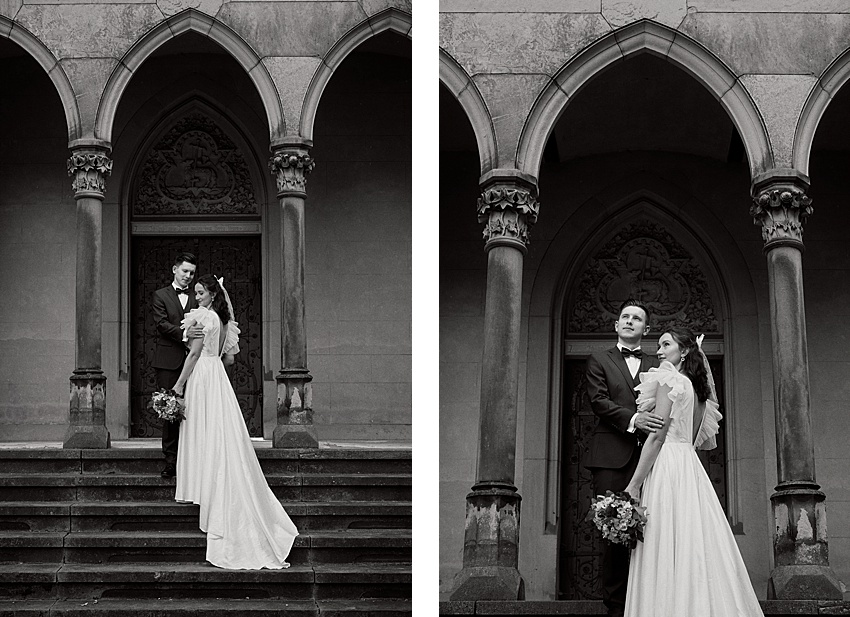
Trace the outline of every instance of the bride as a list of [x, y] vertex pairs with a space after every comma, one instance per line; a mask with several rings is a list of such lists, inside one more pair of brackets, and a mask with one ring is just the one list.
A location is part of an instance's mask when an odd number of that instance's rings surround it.
[[733, 535], [712, 485], [694, 449], [713, 449], [721, 417], [708, 362], [692, 331], [671, 327], [660, 337], [658, 355], [662, 365], [640, 375], [638, 410], [655, 407], [655, 413], [664, 419], [663, 429], [650, 434], [643, 448], [635, 473], [626, 490], [646, 507], [648, 517], [643, 543], [639, 542], [631, 555], [625, 611], [625, 617], [764, 617]]
[[185, 415], [177, 461], [176, 501], [200, 504], [200, 527], [207, 535], [206, 559], [215, 566], [231, 569], [289, 568], [286, 560], [298, 531], [265, 480], [241, 413], [237, 399], [224, 368], [223, 355], [229, 365], [238, 351], [238, 330], [222, 279], [207, 275], [200, 278], [194, 288], [199, 307], [189, 312], [183, 324], [185, 330], [196, 324], [203, 328], [203, 338], [194, 338], [174, 391], [181, 396], [185, 388]]

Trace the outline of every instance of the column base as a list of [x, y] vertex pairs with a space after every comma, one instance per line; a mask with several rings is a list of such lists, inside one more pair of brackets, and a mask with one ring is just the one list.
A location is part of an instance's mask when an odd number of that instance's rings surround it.
[[282, 370], [276, 377], [278, 394], [277, 401], [277, 425], [273, 433], [272, 444], [274, 448], [318, 448], [318, 438], [313, 422], [312, 397], [312, 391], [310, 383], [312, 377], [307, 369], [296, 369], [294, 370]]
[[768, 585], [768, 599], [787, 600], [812, 600], [831, 599], [840, 600], [844, 598], [839, 581], [829, 565], [788, 565], [775, 567], [771, 572]]
[[70, 449], [105, 449], [110, 447], [110, 435], [105, 425], [106, 397], [106, 378], [101, 371], [75, 371], [70, 380], [70, 424], [63, 443], [63, 448]]
[[501, 600], [524, 600], [524, 583], [520, 574], [516, 568], [500, 566], [475, 566], [473, 567], [465, 567], [456, 575], [454, 583], [455, 590], [450, 596], [451, 601]]

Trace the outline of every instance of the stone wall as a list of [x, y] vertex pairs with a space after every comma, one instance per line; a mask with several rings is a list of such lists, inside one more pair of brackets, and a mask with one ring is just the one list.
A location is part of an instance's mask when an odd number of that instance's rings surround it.
[[22, 55], [0, 58], [0, 71], [3, 75], [4, 95], [0, 99], [0, 264], [0, 436], [0, 440], [61, 440], [67, 427], [69, 400], [69, 377], [74, 368], [75, 306], [74, 302], [76, 209], [66, 168], [67, 150], [66, 128], [59, 98], [51, 83], [31, 58]]

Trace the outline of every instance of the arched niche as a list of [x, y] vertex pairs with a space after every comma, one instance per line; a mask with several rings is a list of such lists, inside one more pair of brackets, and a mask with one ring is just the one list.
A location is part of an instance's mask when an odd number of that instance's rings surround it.
[[68, 78], [62, 67], [48, 48], [34, 35], [25, 28], [4, 16], [0, 16], [0, 36], [10, 40], [17, 44], [33, 57], [44, 70], [55, 87], [61, 101], [65, 115], [69, 143], [80, 138], [82, 127], [80, 113], [75, 94]]
[[308, 87], [302, 108], [299, 134], [303, 139], [312, 140], [316, 114], [323, 94], [328, 83], [339, 65], [362, 43], [383, 32], [390, 31], [410, 39], [412, 26], [411, 15], [395, 8], [389, 8], [375, 14], [352, 28], [336, 42], [323, 58]]
[[652, 53], [680, 67], [706, 87], [725, 109], [742, 139], [749, 163], [751, 178], [773, 166], [773, 157], [764, 123], [751, 97], [734, 73], [721, 60], [700, 44], [682, 33], [648, 20], [640, 20], [606, 35], [583, 50], [561, 68], [535, 101], [521, 133], [517, 151], [516, 168], [534, 177], [538, 177], [544, 149], [547, 140], [559, 118], [570, 101], [594, 77], [613, 65], [637, 54]]
[[286, 134], [286, 129], [281, 102], [275, 85], [258, 55], [249, 44], [230, 28], [214, 18], [194, 9], [187, 9], [162, 22], [142, 37], [123, 57], [109, 78], [98, 108], [95, 125], [95, 137], [111, 143], [113, 126], [119, 103], [132, 77], [147, 58], [166, 43], [187, 32], [194, 32], [210, 39], [228, 52], [246, 72], [256, 88], [266, 113], [271, 141]]

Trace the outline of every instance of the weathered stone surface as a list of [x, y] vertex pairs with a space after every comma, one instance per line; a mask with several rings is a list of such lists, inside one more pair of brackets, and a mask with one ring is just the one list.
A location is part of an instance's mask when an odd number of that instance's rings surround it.
[[83, 135], [93, 135], [97, 111], [105, 86], [112, 72], [118, 64], [118, 60], [114, 58], [67, 58], [60, 61], [76, 94], [81, 116]]
[[309, 84], [321, 62], [318, 57], [267, 57], [262, 61], [274, 82], [281, 100], [287, 134], [300, 134], [299, 128], [303, 103]]
[[544, 73], [552, 75], [576, 53], [612, 29], [600, 14], [556, 14], [544, 13], [522, 14], [485, 14], [449, 13], [440, 15], [440, 43], [443, 49], [453, 57], [471, 75], [487, 72], [514, 73]]
[[196, 9], [211, 16], [215, 16], [222, 6], [223, 0], [158, 0], [157, 4], [164, 14], [169, 17], [183, 10], [191, 8]]
[[736, 74], [802, 74], [819, 75], [831, 61], [845, 50], [847, 41], [850, 37], [850, 14], [825, 14], [691, 13], [684, 20], [680, 30], [699, 41], [729, 65]]
[[602, 13], [606, 20], [614, 27], [620, 27], [644, 18], [675, 28], [679, 26], [686, 15], [688, 9], [687, 0], [602, 0]]
[[513, 167], [520, 134], [530, 110], [539, 93], [548, 82], [548, 78], [544, 75], [495, 74], [497, 75], [478, 75], [473, 78], [480, 91], [485, 102], [490, 110], [496, 134], [499, 156], [499, 167]]
[[0, 0], [0, 15], [2, 15], [10, 18], [14, 18], [16, 14], [22, 5], [22, 0]]
[[218, 18], [248, 40], [261, 56], [324, 56], [333, 44], [346, 32], [367, 17], [356, 2], [266, 2], [246, 3], [232, 2], [224, 5], [219, 13]]
[[780, 13], [784, 12], [791, 13], [850, 13], [850, 5], [844, 0], [689, 0], [688, 4], [691, 9], [697, 12], [759, 12]]
[[440, 5], [440, 13], [466, 12], [473, 13], [532, 13], [536, 12], [547, 13], [599, 13], [601, 0], [527, 0], [520, 2], [513, 0], [441, 0]]
[[817, 78], [813, 75], [742, 75], [741, 81], [752, 97], [764, 119], [774, 154], [776, 167], [791, 167], [793, 142], [798, 119], [803, 106]]
[[408, 13], [412, 13], [412, 0], [360, 0], [359, 4], [360, 4], [367, 15], [371, 16], [379, 12], [388, 8], [396, 8]]
[[28, 5], [23, 6], [18, 14], [18, 21], [42, 40], [58, 59], [69, 57], [109, 57], [120, 58], [138, 38], [162, 19], [162, 13], [155, 5], [147, 4], [105, 5], [88, 4], [74, 5], [57, 4], [53, 5]]

